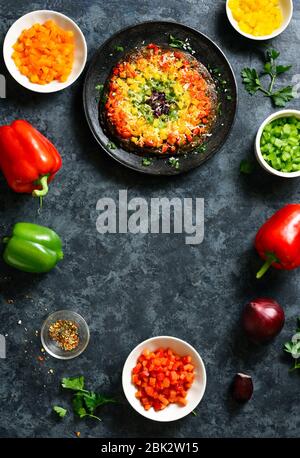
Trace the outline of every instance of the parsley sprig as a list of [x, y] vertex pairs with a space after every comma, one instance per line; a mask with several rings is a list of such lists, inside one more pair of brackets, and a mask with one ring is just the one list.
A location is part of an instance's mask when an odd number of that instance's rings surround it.
[[192, 48], [190, 44], [188, 39], [185, 39], [185, 41], [183, 41], [177, 38], [172, 35], [169, 35], [169, 46], [173, 48], [183, 49], [184, 50], [189, 52], [192, 54], [196, 53], [195, 52]]
[[[292, 65], [277, 65], [277, 60], [280, 55], [280, 52], [274, 49], [267, 49], [265, 57], [265, 62], [263, 71], [259, 74], [255, 68], [244, 68], [241, 73], [243, 83], [247, 91], [252, 95], [259, 91], [262, 92], [265, 96], [270, 97], [273, 103], [277, 107], [284, 107], [288, 102], [294, 98], [292, 86], [287, 86], [277, 90], [274, 90], [274, 84], [277, 78], [277, 77], [291, 69]], [[260, 78], [266, 75], [269, 75], [270, 81], [269, 85], [266, 89]]]
[[[294, 339], [290, 341], [285, 343], [283, 348], [285, 352], [289, 353], [294, 359], [294, 366], [289, 371], [293, 371], [297, 369], [300, 369], [300, 362], [298, 362], [298, 361], [300, 357], [300, 335], [299, 336], [299, 341], [298, 339]], [[298, 318], [297, 321], [297, 325], [296, 334], [298, 333], [300, 334], [300, 318]]]
[[[72, 404], [74, 413], [80, 418], [89, 417], [101, 421], [101, 419], [97, 416], [95, 414], [96, 409], [106, 404], [113, 403], [117, 403], [114, 399], [106, 397], [98, 393], [91, 391], [89, 391], [84, 388], [85, 383], [83, 375], [79, 377], [67, 378], [63, 378], [61, 384], [62, 388], [70, 390], [75, 392], [73, 397]], [[63, 418], [67, 412], [66, 410], [58, 406], [54, 406], [53, 409], [59, 416]]]

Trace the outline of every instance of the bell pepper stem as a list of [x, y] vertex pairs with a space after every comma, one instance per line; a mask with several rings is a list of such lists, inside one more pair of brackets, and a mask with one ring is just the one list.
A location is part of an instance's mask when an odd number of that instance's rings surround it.
[[42, 189], [37, 189], [33, 190], [32, 195], [35, 197], [44, 197], [48, 192], [48, 175], [45, 175], [40, 178], [37, 183], [41, 186], [42, 186]]
[[256, 277], [258, 279], [260, 279], [268, 270], [274, 262], [278, 262], [278, 260], [276, 256], [272, 253], [270, 253], [266, 255], [266, 260], [265, 262], [259, 271], [257, 272]]

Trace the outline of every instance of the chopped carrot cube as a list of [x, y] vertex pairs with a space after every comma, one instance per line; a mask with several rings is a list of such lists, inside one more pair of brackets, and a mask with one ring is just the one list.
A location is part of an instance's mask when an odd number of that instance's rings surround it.
[[72, 31], [66, 31], [61, 28], [52, 20], [48, 20], [43, 24], [36, 23], [29, 29], [23, 31], [16, 42], [13, 47], [14, 51], [12, 57], [16, 65], [22, 74], [28, 77], [31, 82], [38, 84], [46, 84], [56, 80], [60, 82], [65, 82], [68, 78], [72, 70], [74, 58], [74, 35]]

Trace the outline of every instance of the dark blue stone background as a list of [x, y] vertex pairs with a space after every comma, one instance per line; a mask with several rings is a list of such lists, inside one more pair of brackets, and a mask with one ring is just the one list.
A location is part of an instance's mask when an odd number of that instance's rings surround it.
[[[150, 19], [177, 20], [204, 32], [221, 46], [236, 72], [240, 93], [237, 121], [228, 141], [221, 151], [204, 166], [185, 175], [173, 178], [155, 178], [137, 174], [111, 161], [95, 142], [87, 127], [82, 108], [82, 78], [70, 88], [57, 94], [41, 95], [27, 92], [10, 78], [1, 60], [0, 72], [7, 76], [7, 100], [0, 99], [1, 125], [17, 118], [26, 118], [52, 139], [63, 156], [63, 168], [53, 183], [41, 215], [37, 214], [37, 202], [30, 197], [13, 194], [1, 178], [0, 211], [0, 235], [8, 234], [14, 223], [25, 220], [51, 226], [63, 237], [65, 260], [48, 275], [30, 276], [1, 265], [0, 334], [7, 334], [7, 360], [0, 360], [0, 437], [75, 437], [74, 431], [81, 431], [81, 437], [151, 436], [174, 437], [257, 437], [298, 436], [300, 423], [299, 404], [300, 374], [288, 372], [290, 361], [282, 352], [282, 345], [292, 334], [299, 314], [300, 271], [285, 272], [273, 271], [258, 283], [254, 277], [260, 261], [253, 248], [253, 239], [257, 229], [271, 213], [286, 203], [299, 201], [299, 180], [282, 180], [269, 176], [257, 167], [253, 176], [244, 176], [239, 173], [239, 163], [244, 157], [253, 157], [253, 142], [258, 126], [274, 109], [268, 100], [259, 95], [251, 98], [242, 87], [239, 73], [244, 66], [260, 65], [263, 46], [243, 39], [230, 28], [225, 15], [225, 0], [183, 0], [65, 1], [6, 1], [0, 0], [0, 38], [2, 42], [8, 28], [21, 15], [35, 9], [46, 8], [60, 11], [70, 16], [78, 23], [86, 37], [90, 59], [99, 45], [113, 33], [126, 26]], [[134, 346], [149, 336], [168, 334], [185, 339], [197, 348], [206, 363], [208, 379], [207, 392], [196, 414], [170, 424], [153, 423], [139, 416], [127, 403], [122, 394], [121, 371], [125, 358]], [[129, 197], [205, 197], [205, 240], [200, 246], [185, 246], [183, 235], [99, 235], [96, 231], [96, 201], [105, 196], [117, 198], [119, 189], [128, 189]], [[87, 319], [91, 330], [90, 346], [82, 356], [68, 363], [49, 358], [43, 363], [38, 361], [41, 346], [37, 332], [48, 313], [63, 308], [75, 309]], [[59, 422], [51, 412], [52, 404], [69, 405], [69, 398], [59, 390], [60, 377], [85, 374], [89, 388], [116, 395], [121, 402], [119, 406], [106, 406], [102, 411], [103, 423], [73, 420], [72, 414]], [[286, 312], [286, 324], [280, 336], [271, 345], [257, 348], [247, 342], [240, 331], [239, 318], [244, 302], [258, 295], [267, 295], [279, 300]], [[300, 6], [297, 0], [293, 19], [287, 31], [272, 42], [281, 51], [283, 64], [294, 63], [293, 70], [281, 80], [289, 84], [291, 76], [299, 72]], [[228, 394], [229, 384], [236, 371], [244, 371], [253, 375], [255, 387], [253, 399], [244, 407], [236, 408]], [[299, 99], [289, 106], [300, 109]]]

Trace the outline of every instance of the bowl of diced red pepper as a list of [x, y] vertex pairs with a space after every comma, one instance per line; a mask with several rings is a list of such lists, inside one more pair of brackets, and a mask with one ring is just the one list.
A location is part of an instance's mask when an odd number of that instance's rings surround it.
[[159, 336], [147, 340], [138, 345], [129, 355], [124, 365], [122, 379], [124, 393], [128, 401], [135, 410], [142, 415], [152, 420], [164, 422], [177, 420], [193, 412], [203, 397], [206, 385], [206, 373], [204, 364], [198, 352], [186, 342], [178, 338], [167, 336]]

